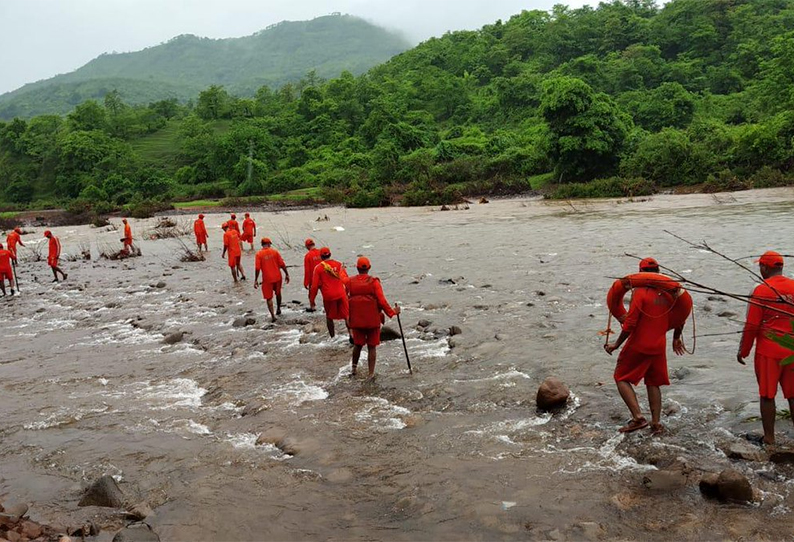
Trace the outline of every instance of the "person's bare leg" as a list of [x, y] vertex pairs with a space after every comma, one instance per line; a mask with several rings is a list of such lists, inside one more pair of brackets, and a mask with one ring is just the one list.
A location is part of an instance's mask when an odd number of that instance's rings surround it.
[[643, 416], [633, 387], [630, 382], [622, 381], [617, 382], [617, 387], [622, 399], [630, 411], [633, 420], [640, 420]]
[[335, 337], [335, 329], [334, 322], [332, 319], [328, 318], [326, 319], [327, 327], [328, 331], [331, 338]]
[[271, 322], [275, 322], [276, 321], [276, 317], [274, 313], [274, 309], [273, 302], [272, 298], [267, 300], [267, 304], [271, 317]]
[[239, 275], [241, 278], [241, 280], [246, 280], [246, 278], [243, 267], [242, 268], [241, 259], [237, 264], [237, 268]]
[[658, 386], [646, 386], [651, 414], [651, 423], [654, 425], [660, 424], [660, 420], [662, 404], [662, 399], [661, 388]]
[[57, 268], [53, 267], [52, 270], [54, 278], [53, 282], [59, 282], [58, 276], [57, 273]]
[[233, 267], [229, 269], [231, 269], [231, 273], [234, 281], [235, 283], [238, 282], [237, 270], [236, 267]]
[[276, 294], [277, 307], [276, 314], [281, 316], [282, 297], [281, 293]]
[[760, 410], [764, 435], [763, 442], [766, 444], [775, 444], [775, 429], [776, 407], [775, 400], [762, 397], [760, 399]]
[[364, 346], [354, 345], [352, 356], [352, 366], [351, 375], [355, 376], [357, 373], [357, 368], [360, 357], [363, 347]]
[[63, 272], [63, 270], [62, 269], [58, 267], [57, 270], [61, 275], [63, 280], [65, 281], [67, 278], [67, 274]]
[[789, 412], [793, 414], [791, 418], [792, 419], [792, 423], [794, 423], [794, 398], [790, 398], [788, 399], [789, 407]]
[[[0, 280], [0, 291], [2, 291], [2, 295], [5, 296], [6, 296], [5, 282], [4, 278], [3, 280]], [[13, 293], [13, 288], [12, 291]]]
[[368, 346], [368, 377], [370, 378], [374, 377], [375, 373], [376, 359], [377, 354], [376, 353], [376, 347], [372, 346]]

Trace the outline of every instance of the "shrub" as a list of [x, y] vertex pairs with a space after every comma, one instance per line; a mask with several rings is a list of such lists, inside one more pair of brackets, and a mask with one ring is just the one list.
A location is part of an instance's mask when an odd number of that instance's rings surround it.
[[386, 197], [385, 190], [381, 187], [370, 190], [364, 189], [356, 189], [345, 201], [346, 207], [356, 208], [379, 207], [386, 205], [388, 205], [388, 200]]
[[632, 197], [647, 196], [656, 192], [656, 186], [651, 182], [642, 178], [629, 178], [614, 177], [605, 179], [598, 179], [588, 183], [574, 183], [558, 185], [548, 197], [552, 199], [565, 199], [611, 197]]

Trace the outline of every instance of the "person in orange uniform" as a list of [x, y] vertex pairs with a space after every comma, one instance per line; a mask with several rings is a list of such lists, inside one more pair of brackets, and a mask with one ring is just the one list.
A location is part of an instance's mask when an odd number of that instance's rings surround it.
[[13, 262], [17, 263], [17, 245], [21, 246], [25, 246], [21, 239], [21, 229], [17, 226], [7, 237], [7, 248], [11, 253]]
[[59, 282], [58, 273], [60, 273], [64, 281], [69, 277], [59, 268], [59, 260], [61, 253], [61, 245], [59, 239], [51, 233], [52, 232], [48, 230], [44, 232], [44, 237], [49, 240], [48, 255], [48, 264], [52, 270], [54, 277], [53, 282]]
[[238, 236], [240, 232], [240, 229], [239, 224], [236, 219], [236, 214], [231, 213], [233, 214], [230, 215], [230, 220], [226, 222], [230, 230], [231, 229], [232, 229], [238, 232]]
[[384, 295], [379, 278], [370, 276], [371, 262], [365, 257], [359, 257], [356, 266], [358, 275], [349, 279], [345, 284], [346, 291], [349, 298], [349, 322], [354, 344], [352, 356], [352, 375], [356, 375], [357, 367], [362, 349], [365, 344], [368, 350], [368, 378], [374, 378], [377, 355], [376, 348], [380, 343], [380, 336], [381, 326], [384, 320], [383, 313], [390, 318], [400, 313], [400, 307], [396, 305], [393, 310]]
[[794, 412], [794, 365], [781, 365], [781, 361], [794, 353], [773, 341], [770, 336], [790, 335], [792, 331], [792, 317], [794, 317], [794, 280], [783, 276], [784, 259], [778, 252], [768, 251], [758, 261], [763, 282], [754, 289], [749, 306], [737, 360], [740, 364], [745, 365], [744, 359], [749, 356], [755, 343], [754, 365], [759, 389], [761, 415], [764, 434], [763, 442], [770, 445], [775, 443], [776, 394], [779, 384], [790, 408]]
[[[262, 273], [262, 292], [270, 313], [272, 322], [276, 322], [276, 316], [281, 314], [282, 297], [281, 293], [282, 287], [282, 282], [281, 271], [283, 270], [285, 283], [289, 285], [290, 279], [289, 274], [285, 263], [279, 252], [275, 249], [271, 247], [272, 243], [269, 238], [262, 238], [261, 243], [262, 249], [256, 254], [255, 261], [255, 278], [254, 289], [258, 288], [260, 272]], [[273, 297], [275, 293], [277, 304], [277, 309], [274, 314]]]
[[123, 244], [123, 248], [122, 250], [125, 254], [129, 254], [132, 250], [133, 246], [133, 239], [131, 227], [126, 218], [121, 220], [124, 225], [124, 236], [122, 240]]
[[[328, 247], [324, 247], [320, 249], [321, 262], [314, 268], [309, 294], [310, 310], [314, 310], [316, 306], [315, 302], [318, 291], [322, 293], [328, 331], [331, 337], [335, 336], [334, 320], [344, 320], [349, 332], [348, 317], [348, 301], [344, 284], [348, 277], [344, 266], [339, 262], [331, 259], [331, 252]], [[349, 340], [352, 342], [352, 335]]]
[[304, 287], [307, 291], [310, 289], [312, 281], [314, 269], [322, 260], [320, 255], [320, 251], [316, 248], [313, 240], [309, 238], [305, 240], [305, 245], [307, 252], [304, 258]]
[[208, 251], [208, 247], [207, 242], [208, 238], [208, 234], [204, 220], [204, 214], [199, 214], [197, 219], [194, 223], [194, 232], [196, 239], [197, 246], [199, 251], [201, 251], [203, 246], [203, 250]]
[[245, 218], [242, 224], [241, 242], [246, 242], [250, 244], [250, 250], [254, 250], [254, 239], [256, 235], [256, 225], [254, 220], [250, 218], [250, 214], [245, 212]]
[[223, 223], [222, 228], [225, 232], [223, 238], [223, 247], [222, 258], [228, 256], [228, 264], [230, 268], [234, 282], [238, 282], [238, 273], [241, 281], [246, 279], [241, 262], [242, 252], [238, 231], [231, 228], [228, 223]]
[[5, 280], [8, 280], [10, 289], [10, 294], [14, 296], [14, 277], [11, 262], [13, 258], [11, 250], [4, 249], [3, 244], [0, 242], [0, 290], [3, 296], [6, 296]]
[[[670, 385], [667, 364], [666, 351], [667, 345], [666, 336], [669, 325], [668, 316], [675, 300], [671, 294], [660, 289], [648, 287], [634, 288], [629, 310], [622, 324], [622, 330], [616, 342], [603, 346], [609, 355], [626, 343], [619, 355], [614, 375], [618, 390], [632, 416], [632, 420], [618, 431], [625, 433], [635, 431], [648, 426], [648, 422], [642, 414], [634, 388], [643, 378], [646, 386], [651, 414], [651, 434], [655, 436], [665, 432], [660, 420], [662, 401], [661, 386]], [[678, 356], [685, 353], [682, 338], [683, 327], [674, 330], [673, 350]], [[659, 273], [659, 265], [654, 258], [645, 258], [640, 263], [640, 272]]]

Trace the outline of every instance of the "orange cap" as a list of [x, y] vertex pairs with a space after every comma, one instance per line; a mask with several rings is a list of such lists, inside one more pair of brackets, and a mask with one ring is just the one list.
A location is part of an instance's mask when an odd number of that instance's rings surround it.
[[645, 258], [640, 261], [639, 268], [641, 272], [647, 269], [655, 269], [659, 267], [658, 262], [653, 258]]
[[244, 216], [247, 218], [251, 217], [250, 216], [250, 214], [246, 212]]
[[356, 268], [359, 269], [364, 269], [368, 270], [371, 269], [371, 264], [368, 258], [362, 256], [357, 259]]
[[311, 238], [307, 238], [305, 241], [305, 246], [307, 247], [312, 246], [315, 244], [313, 240]]
[[14, 229], [14, 230], [16, 233], [20, 233], [21, 235], [21, 228], [18, 226], [17, 225]]
[[203, 219], [204, 217], [204, 215], [203, 214], [199, 214], [198, 217], [199, 219]]
[[123, 223], [126, 223], [127, 221], [126, 217], [125, 219], [124, 217], [122, 220]]
[[326, 247], [322, 247], [320, 250], [320, 255], [323, 256], [329, 256], [331, 255], [331, 251], [330, 248]]
[[46, 230], [44, 233], [44, 237], [51, 237], [52, 234], [50, 230]]
[[784, 267], [784, 260], [782, 255], [777, 252], [773, 251], [767, 251], [755, 262], [768, 267]]
[[267, 237], [263, 237], [261, 240], [261, 243], [264, 244], [272, 244], [272, 243], [271, 239]]
[[231, 218], [232, 220], [236, 219], [236, 214], [231, 214]]

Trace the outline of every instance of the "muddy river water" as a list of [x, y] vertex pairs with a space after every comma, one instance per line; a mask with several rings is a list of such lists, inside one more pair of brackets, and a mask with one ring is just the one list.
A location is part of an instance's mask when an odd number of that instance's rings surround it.
[[[0, 301], [0, 495], [31, 503], [35, 520], [63, 523], [86, 512], [76, 508], [84, 483], [106, 473], [116, 477], [125, 493], [148, 502], [155, 512], [147, 521], [164, 540], [395, 540], [636, 539], [683, 540], [791, 537], [794, 473], [790, 466], [730, 461], [720, 449], [761, 425], [747, 419], [757, 414], [757, 391], [751, 367], [735, 363], [738, 334], [700, 338], [695, 355], [669, 358], [673, 384], [664, 390], [666, 436], [653, 440], [644, 432], [623, 436], [615, 431], [628, 417], [611, 379], [615, 360], [604, 353], [598, 332], [606, 327], [605, 293], [614, 278], [636, 271], [636, 262], [624, 252], [652, 257], [696, 280], [743, 294], [753, 288], [752, 278], [729, 262], [691, 248], [662, 231], [670, 230], [739, 257], [774, 249], [792, 252], [794, 191], [783, 189], [722, 195], [657, 196], [645, 201], [553, 202], [518, 198], [446, 212], [428, 208], [360, 210], [330, 209], [253, 214], [261, 233], [272, 237], [291, 269], [293, 281], [284, 291], [286, 308], [280, 322], [270, 326], [261, 294], [253, 289], [253, 253], [243, 253], [249, 281], [234, 285], [220, 253], [220, 224], [226, 215], [208, 214], [211, 256], [206, 262], [182, 263], [177, 240], [141, 240], [142, 258], [64, 262], [69, 281], [53, 285], [44, 261], [20, 265], [21, 296]], [[321, 314], [309, 314], [302, 279], [303, 239], [309, 235], [352, 269], [357, 254], [368, 255], [390, 301], [400, 303], [414, 375], [408, 374], [400, 341], [385, 342], [380, 348], [376, 382], [348, 378], [350, 349], [345, 338], [328, 339]], [[695, 482], [670, 492], [651, 492], [642, 485], [643, 474], [674, 460], [699, 474], [733, 466], [748, 475], [761, 501], [753, 506], [725, 505], [702, 499]], [[694, 294], [698, 334], [724, 333], [740, 329], [743, 304]], [[553, 416], [535, 411], [535, 391], [548, 375], [565, 380], [573, 393], [568, 409]], [[80, 245], [118, 244], [119, 233], [87, 227], [56, 228], [67, 254], [76, 254]], [[136, 238], [147, 235], [157, 221], [131, 221]], [[250, 312], [257, 324], [237, 329], [232, 320]], [[779, 439], [792, 439], [791, 421], [779, 421]], [[185, 331], [182, 342], [163, 344], [164, 334]], [[41, 229], [23, 239], [30, 244], [41, 239]], [[432, 322], [426, 332], [416, 328], [421, 318]], [[461, 335], [445, 336], [452, 325], [461, 327]], [[691, 347], [691, 321], [685, 333]], [[98, 540], [113, 538], [110, 528]]]

